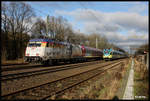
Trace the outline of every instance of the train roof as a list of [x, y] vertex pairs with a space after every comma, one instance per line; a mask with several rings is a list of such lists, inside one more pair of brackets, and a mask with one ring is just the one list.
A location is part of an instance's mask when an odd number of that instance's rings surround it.
[[95, 48], [84, 46], [86, 49], [97, 51], [101, 51], [103, 50]]
[[124, 53], [119, 51], [113, 50], [113, 52], [121, 54], [125, 54]]
[[61, 41], [57, 41], [50, 39], [32, 39], [28, 41], [31, 42], [53, 42], [64, 45], [70, 45], [70, 43]]
[[125, 53], [112, 49], [104, 49], [103, 51], [109, 50], [116, 53], [124, 54]]
[[33, 39], [29, 40], [29, 42], [53, 42], [55, 40], [49, 39]]

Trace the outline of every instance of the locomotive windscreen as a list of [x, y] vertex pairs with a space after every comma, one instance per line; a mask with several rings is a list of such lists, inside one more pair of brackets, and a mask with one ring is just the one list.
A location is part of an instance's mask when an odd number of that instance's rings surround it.
[[29, 42], [28, 47], [40, 47], [41, 45], [41, 43], [30, 43]]
[[106, 55], [111, 54], [112, 49], [104, 49], [103, 53]]

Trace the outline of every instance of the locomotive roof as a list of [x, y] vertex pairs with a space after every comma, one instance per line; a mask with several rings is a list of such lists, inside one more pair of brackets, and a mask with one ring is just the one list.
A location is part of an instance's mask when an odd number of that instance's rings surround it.
[[32, 39], [28, 41], [31, 42], [51, 42], [55, 40], [50, 39]]
[[55, 42], [59, 44], [67, 45], [71, 44], [66, 42], [61, 41], [61, 42], [50, 39], [32, 39], [28, 41], [31, 42]]
[[123, 54], [125, 53], [112, 49], [105, 49], [102, 51], [107, 51], [107, 50], [117, 53]]

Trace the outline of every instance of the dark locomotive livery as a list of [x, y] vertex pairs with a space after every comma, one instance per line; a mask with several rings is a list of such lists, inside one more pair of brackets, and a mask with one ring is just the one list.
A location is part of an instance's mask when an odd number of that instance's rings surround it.
[[81, 61], [85, 61], [91, 59], [101, 59], [103, 58], [103, 54], [102, 50], [94, 48], [88, 47], [81, 45], [77, 45], [65, 42], [56, 41], [49, 39], [31, 39], [28, 44], [25, 53], [25, 61], [30, 62], [39, 62], [43, 64], [50, 64], [60, 62], [64, 62]]

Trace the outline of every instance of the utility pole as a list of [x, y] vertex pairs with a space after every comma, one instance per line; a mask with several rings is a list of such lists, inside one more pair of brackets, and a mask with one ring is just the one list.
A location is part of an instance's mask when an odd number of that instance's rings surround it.
[[98, 48], [98, 41], [96, 36], [96, 48]]
[[47, 15], [47, 17], [46, 22], [47, 20], [46, 25], [46, 32], [47, 36], [50, 34], [48, 34], [49, 22], [49, 15]]
[[129, 53], [131, 57], [131, 46], [130, 48], [130, 52]]
[[80, 29], [78, 29], [79, 34], [80, 33]]

